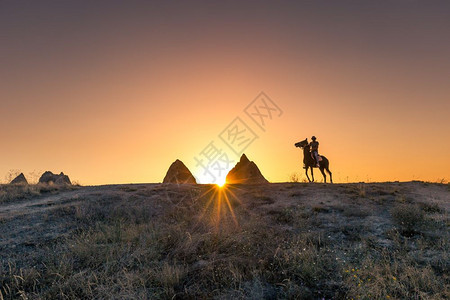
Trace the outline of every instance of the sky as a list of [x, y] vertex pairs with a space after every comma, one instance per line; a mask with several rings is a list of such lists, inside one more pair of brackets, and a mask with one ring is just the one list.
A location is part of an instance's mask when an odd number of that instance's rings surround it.
[[[270, 182], [288, 182], [293, 174], [305, 179], [302, 167], [303, 152], [293, 144], [315, 134], [320, 144], [319, 153], [328, 157], [335, 182], [438, 180], [450, 179], [450, 1], [356, 1], [0, 1], [0, 179], [12, 170], [19, 170], [35, 180], [37, 175], [47, 170], [66, 173], [73, 180], [85, 185], [161, 182], [170, 164], [177, 159], [182, 160], [200, 182], [206, 183], [225, 176], [226, 172], [213, 166], [217, 161], [230, 170], [243, 151], [255, 163]], [[272, 115], [265, 114], [263, 127], [258, 126], [258, 116], [246, 113], [258, 105], [262, 91]], [[251, 135], [230, 140], [232, 130]], [[317, 169], [316, 178], [322, 180]]]

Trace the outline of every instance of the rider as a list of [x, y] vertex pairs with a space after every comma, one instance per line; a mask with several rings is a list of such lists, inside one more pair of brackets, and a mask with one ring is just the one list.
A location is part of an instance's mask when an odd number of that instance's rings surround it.
[[316, 165], [318, 168], [319, 166], [319, 157], [318, 152], [319, 142], [316, 141], [316, 137], [314, 136], [312, 136], [312, 142], [310, 144], [312, 157], [315, 159]]

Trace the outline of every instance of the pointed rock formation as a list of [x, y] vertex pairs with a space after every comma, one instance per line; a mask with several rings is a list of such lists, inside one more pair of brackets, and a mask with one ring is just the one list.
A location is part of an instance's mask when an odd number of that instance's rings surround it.
[[186, 166], [185, 166], [183, 162], [177, 159], [176, 161], [172, 163], [168, 170], [166, 175], [164, 178], [163, 183], [169, 183], [186, 184], [184, 183], [191, 184], [196, 184], [196, 180], [192, 174]]
[[244, 184], [255, 184], [268, 183], [268, 182], [261, 173], [257, 166], [254, 162], [249, 160], [245, 154], [242, 154], [240, 160], [232, 170], [227, 174], [226, 179], [227, 184], [233, 184], [237, 183]]
[[20, 173], [17, 177], [10, 182], [10, 184], [24, 184], [24, 185], [28, 184], [28, 183], [23, 173]]
[[52, 172], [48, 171], [47, 171], [43, 173], [39, 180], [39, 183], [54, 184], [60, 185], [64, 184], [68, 184], [71, 185], [71, 181], [70, 181], [69, 177], [62, 172], [58, 175], [59, 174], [53, 174]]

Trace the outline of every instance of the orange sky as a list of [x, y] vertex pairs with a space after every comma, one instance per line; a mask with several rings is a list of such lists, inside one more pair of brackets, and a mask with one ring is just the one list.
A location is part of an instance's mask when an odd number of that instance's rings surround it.
[[[320, 153], [328, 157], [335, 182], [414, 180], [434, 181], [450, 177], [450, 55], [450, 4], [436, 0], [435, 6], [413, 2], [320, 2], [303, 4], [296, 2], [238, 2], [216, 3], [201, 1], [178, 4], [102, 1], [94, 5], [86, 3], [25, 2], [0, 3], [0, 88], [1, 118], [0, 177], [13, 168], [24, 172], [63, 171], [82, 184], [161, 182], [170, 164], [177, 158], [181, 159], [201, 181], [206, 181], [194, 159], [212, 140], [233, 156], [217, 136], [238, 116], [259, 136], [244, 152], [256, 162], [264, 176], [271, 182], [287, 181], [294, 171], [302, 174], [302, 151], [292, 144], [315, 134], [320, 142]], [[244, 113], [244, 109], [263, 90], [282, 110], [284, 114], [268, 122], [266, 132], [261, 131]]]

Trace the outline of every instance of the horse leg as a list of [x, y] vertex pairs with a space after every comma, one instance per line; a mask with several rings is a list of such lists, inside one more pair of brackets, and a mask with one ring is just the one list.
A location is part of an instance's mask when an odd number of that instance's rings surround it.
[[314, 182], [313, 168], [313, 166], [310, 167], [311, 169], [312, 182]]
[[308, 174], [308, 167], [309, 169], [308, 165], [305, 169], [306, 176], [309, 182], [311, 182], [311, 181]]
[[320, 170], [324, 178], [324, 183], [326, 183], [326, 175], [324, 171], [324, 168], [322, 167], [321, 166]]
[[328, 167], [327, 166], [326, 170], [329, 174], [330, 178], [330, 183], [333, 183], [332, 178], [332, 174]]

